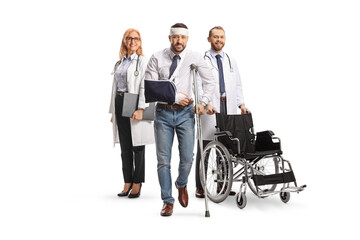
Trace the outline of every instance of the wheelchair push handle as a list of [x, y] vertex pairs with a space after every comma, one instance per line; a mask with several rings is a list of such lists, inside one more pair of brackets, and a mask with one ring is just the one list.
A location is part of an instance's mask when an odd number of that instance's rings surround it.
[[[216, 114], [217, 113], [221, 113], [215, 109], [212, 109], [212, 113]], [[246, 113], [244, 114], [251, 114], [251, 111], [247, 109]], [[242, 114], [242, 113], [241, 112], [241, 114]]]

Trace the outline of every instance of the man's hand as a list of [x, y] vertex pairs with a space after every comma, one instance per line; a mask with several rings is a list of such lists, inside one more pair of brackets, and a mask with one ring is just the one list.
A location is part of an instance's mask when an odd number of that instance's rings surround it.
[[184, 106], [188, 106], [190, 101], [190, 98], [188, 97], [186, 97], [178, 103], [179, 105]]
[[212, 115], [216, 112], [214, 110], [216, 109], [209, 103], [208, 102], [206, 109], [206, 113], [209, 115]]
[[176, 97], [175, 102], [176, 103], [182, 106], [188, 106], [190, 101], [190, 99], [185, 93], [181, 92], [180, 93], [176, 93]]
[[[205, 111], [205, 109], [204, 105], [200, 104], [197, 105], [198, 110], [198, 114], [201, 115], [203, 115]], [[195, 110], [196, 105], [195, 107], [194, 105], [193, 112], [196, 113], [196, 108]]]
[[245, 114], [249, 111], [248, 110], [245, 106], [245, 104], [241, 104], [240, 106], [241, 112], [241, 114]]

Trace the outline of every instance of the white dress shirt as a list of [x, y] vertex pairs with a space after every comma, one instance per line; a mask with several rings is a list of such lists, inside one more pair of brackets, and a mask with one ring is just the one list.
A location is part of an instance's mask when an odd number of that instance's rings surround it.
[[[181, 65], [179, 70], [175, 77], [174, 82], [178, 93], [182, 92], [186, 94], [190, 98], [194, 99], [193, 88], [193, 74], [190, 67], [194, 63], [198, 68], [198, 72], [201, 78], [202, 82], [203, 93], [201, 97], [200, 101], [207, 104], [211, 99], [215, 86], [215, 80], [212, 73], [212, 67], [207, 64], [200, 53], [185, 49], [180, 55], [180, 60], [178, 60], [178, 65], [181, 61]], [[154, 54], [153, 54], [149, 61], [145, 75], [145, 80], [169, 80], [170, 68], [173, 60], [172, 60], [175, 54], [169, 49], [171, 48], [167, 48]]]
[[126, 92], [128, 91], [127, 80], [127, 70], [129, 67], [131, 63], [137, 54], [135, 53], [128, 57], [124, 56], [121, 63], [117, 68], [114, 74], [116, 83], [117, 83], [117, 91]]
[[[222, 51], [219, 53], [217, 53], [211, 49], [209, 51], [210, 55], [215, 63], [217, 63], [216, 55], [220, 55], [221, 62], [223, 62], [224, 56], [224, 52]], [[226, 92], [223, 93], [219, 95], [222, 97], [226, 97]]]

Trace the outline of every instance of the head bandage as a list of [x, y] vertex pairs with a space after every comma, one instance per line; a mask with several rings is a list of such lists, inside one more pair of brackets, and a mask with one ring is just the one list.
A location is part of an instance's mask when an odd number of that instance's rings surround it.
[[189, 32], [188, 29], [184, 28], [171, 28], [170, 31], [170, 36], [177, 35], [183, 35], [188, 36]]

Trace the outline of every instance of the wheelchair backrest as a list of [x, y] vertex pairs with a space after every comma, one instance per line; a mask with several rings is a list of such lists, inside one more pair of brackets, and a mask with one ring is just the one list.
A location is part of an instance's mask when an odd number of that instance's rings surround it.
[[240, 142], [240, 147], [241, 153], [251, 153], [255, 152], [255, 134], [254, 134], [252, 117], [251, 113], [239, 115], [224, 115], [216, 112], [216, 117], [217, 127], [221, 131], [229, 131], [234, 138], [238, 138]]

